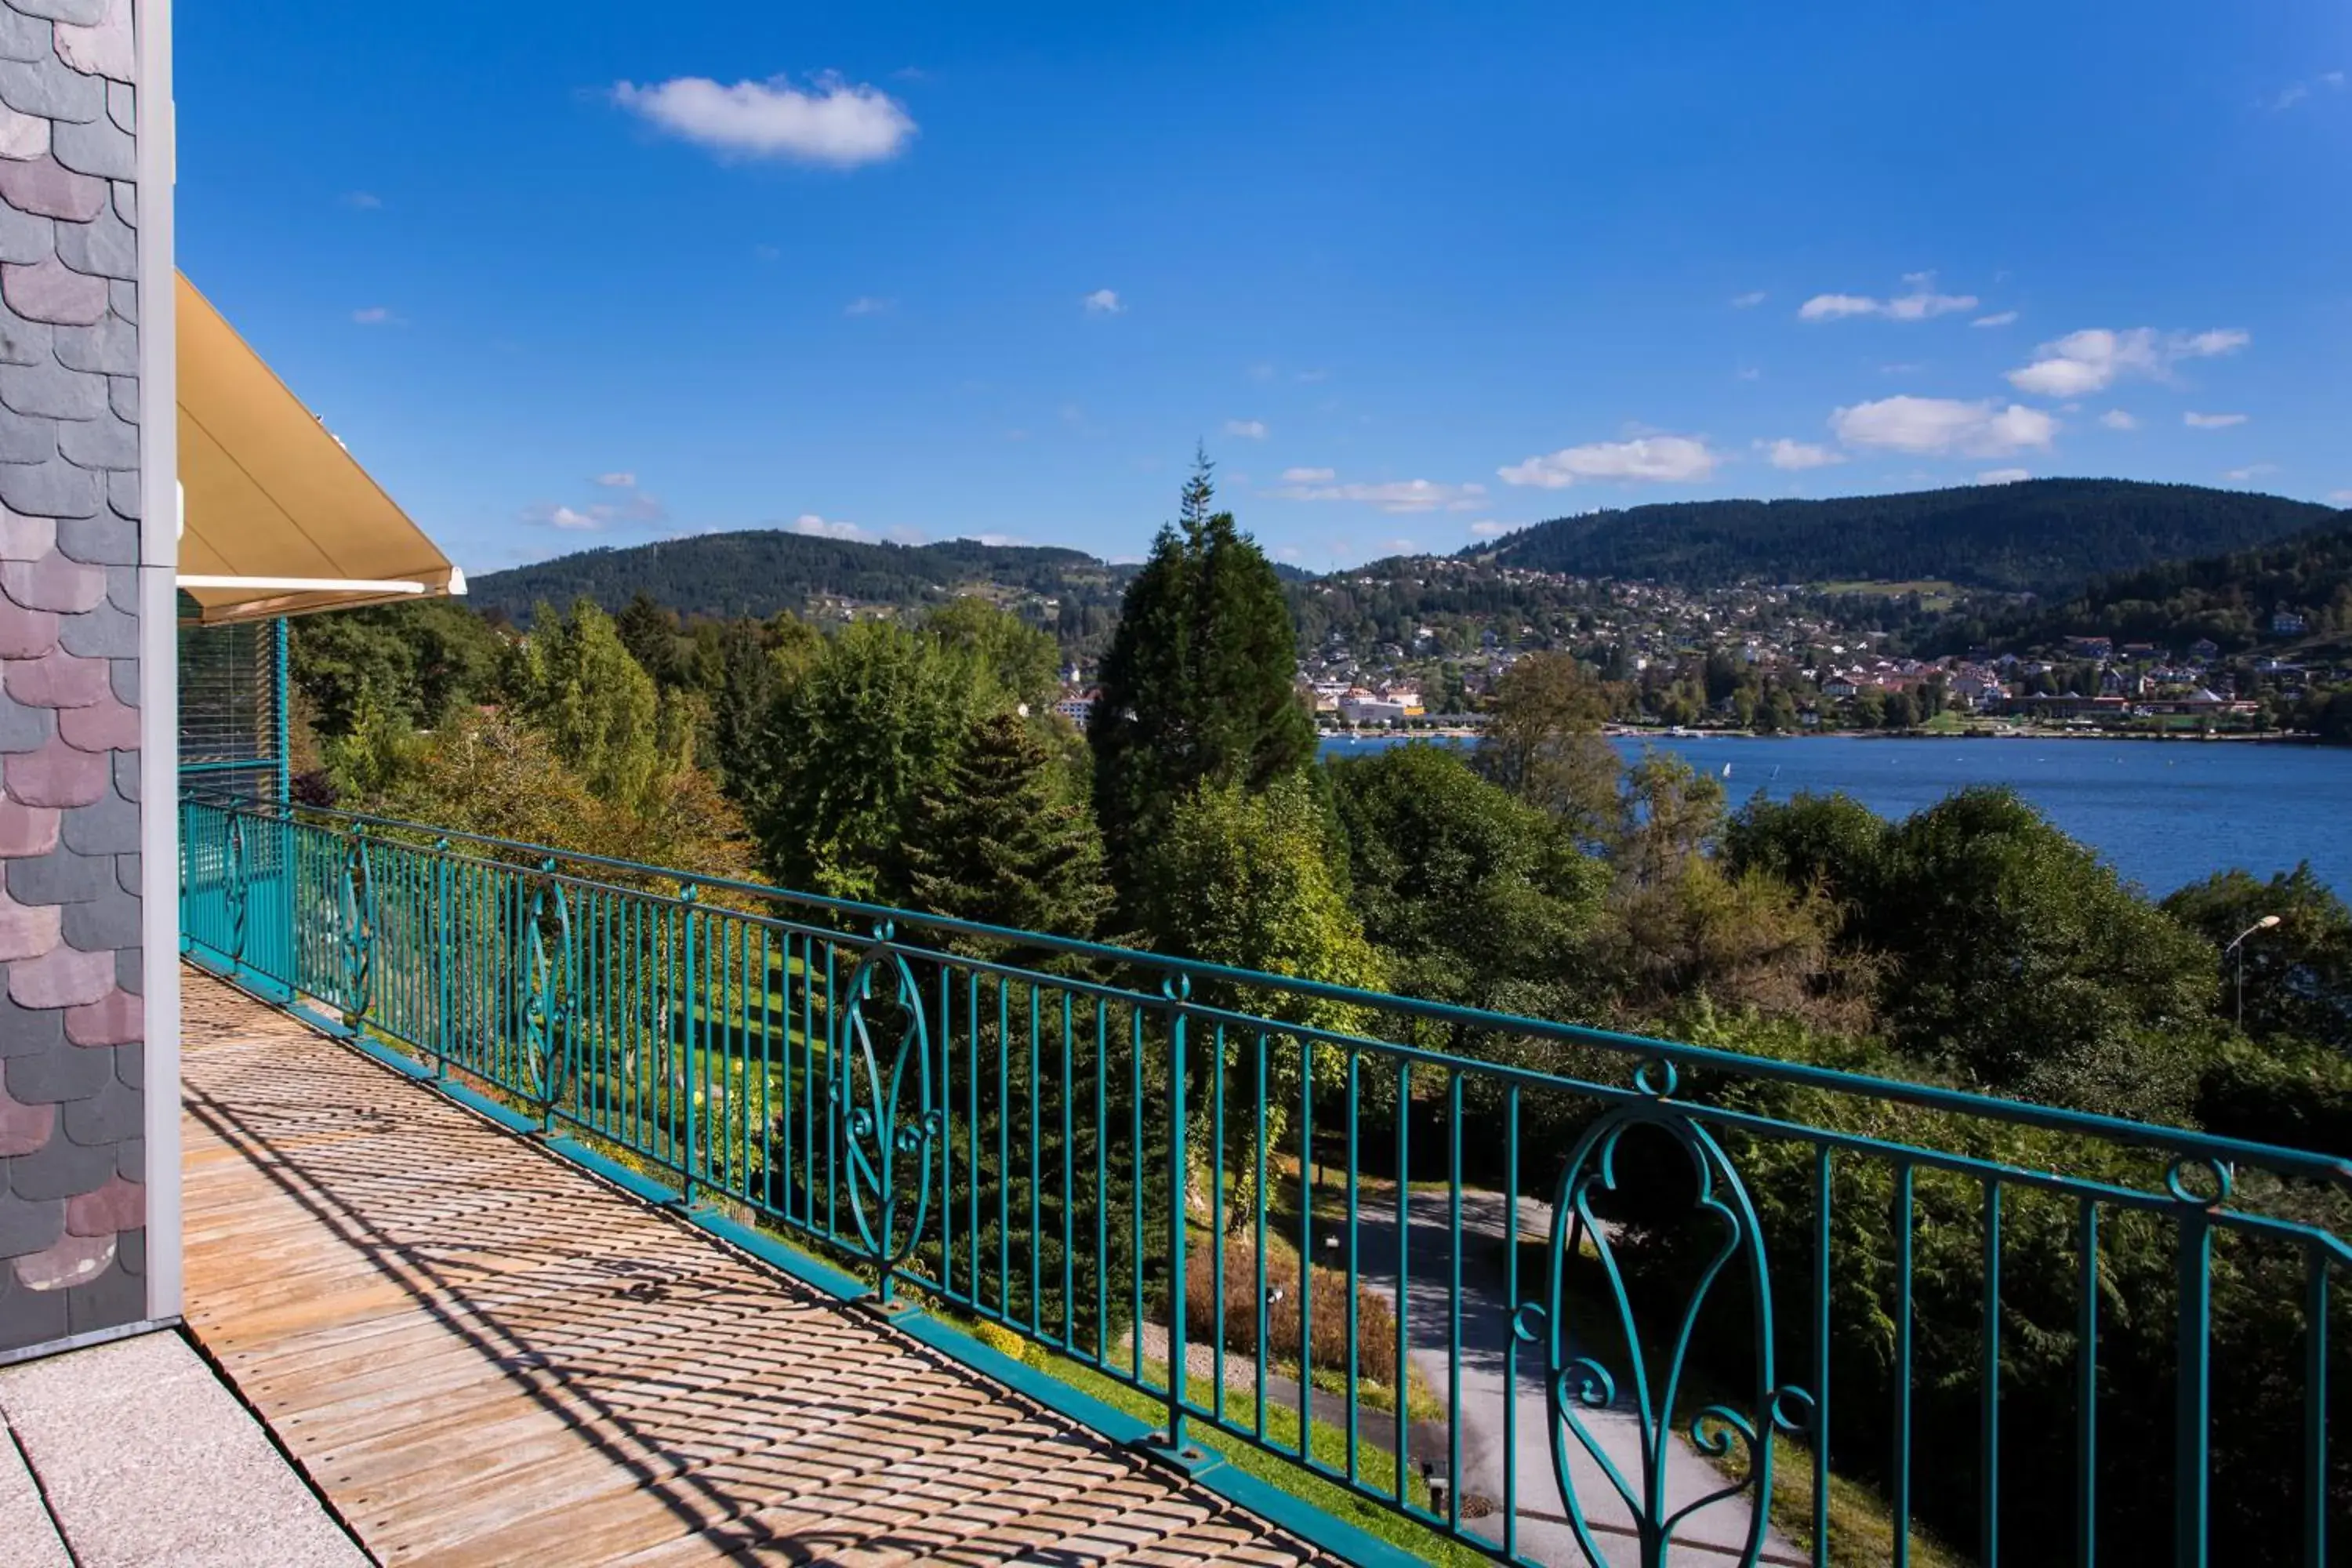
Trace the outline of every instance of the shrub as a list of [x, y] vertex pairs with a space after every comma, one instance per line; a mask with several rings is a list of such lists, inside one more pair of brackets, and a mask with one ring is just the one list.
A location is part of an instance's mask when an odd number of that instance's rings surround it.
[[[1250, 1237], [1232, 1237], [1224, 1243], [1224, 1342], [1228, 1350], [1254, 1355], [1258, 1342], [1257, 1253]], [[1344, 1373], [1347, 1369], [1347, 1292], [1345, 1270], [1318, 1268], [1313, 1272], [1307, 1305], [1310, 1317], [1311, 1366]], [[1292, 1255], [1269, 1248], [1265, 1256], [1266, 1289], [1270, 1300], [1265, 1313], [1268, 1359], [1296, 1363], [1299, 1358], [1300, 1266]], [[1361, 1285], [1357, 1291], [1357, 1372], [1361, 1378], [1387, 1384], [1394, 1382], [1398, 1344], [1396, 1319], [1390, 1301]], [[1197, 1342], [1213, 1337], [1217, 1300], [1213, 1249], [1203, 1247], [1190, 1252], [1187, 1261], [1187, 1332]]]

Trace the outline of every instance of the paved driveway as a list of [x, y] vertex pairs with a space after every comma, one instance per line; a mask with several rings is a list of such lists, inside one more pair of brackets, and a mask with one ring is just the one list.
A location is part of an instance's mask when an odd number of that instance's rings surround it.
[[[1570, 1529], [1554, 1468], [1545, 1389], [1546, 1342], [1521, 1343], [1515, 1387], [1506, 1370], [1511, 1320], [1502, 1261], [1508, 1205], [1498, 1194], [1465, 1191], [1462, 1203], [1465, 1246], [1462, 1272], [1459, 1433], [1464, 1494], [1502, 1501], [1507, 1433], [1516, 1431], [1519, 1550], [1544, 1563], [1580, 1564], [1587, 1561]], [[1444, 1398], [1449, 1377], [1449, 1199], [1444, 1192], [1417, 1192], [1409, 1196], [1408, 1354], [1430, 1388]], [[1609, 1568], [1638, 1568], [1639, 1555], [1630, 1514], [1601, 1471], [1570, 1435], [1570, 1477]], [[1744, 1548], [1751, 1517], [1747, 1497], [1722, 1500], [1694, 1513], [1677, 1531], [1675, 1564], [1726, 1564]], [[1587, 1424], [1618, 1471], [1638, 1490], [1643, 1448], [1626, 1368], [1612, 1365], [1622, 1398], [1615, 1406], [1586, 1415]], [[1391, 1300], [1396, 1275], [1396, 1224], [1392, 1201], [1360, 1209], [1360, 1268], [1366, 1285]], [[1727, 1478], [1677, 1435], [1667, 1456], [1664, 1484], [1671, 1510], [1726, 1485]], [[1522, 1198], [1518, 1221], [1524, 1237], [1549, 1237], [1551, 1205]], [[1810, 1561], [1776, 1531], [1767, 1532], [1765, 1558], [1800, 1563]], [[1541, 1300], [1549, 1284], [1522, 1274], [1521, 1299]], [[1464, 1524], [1500, 1540], [1500, 1513]]]

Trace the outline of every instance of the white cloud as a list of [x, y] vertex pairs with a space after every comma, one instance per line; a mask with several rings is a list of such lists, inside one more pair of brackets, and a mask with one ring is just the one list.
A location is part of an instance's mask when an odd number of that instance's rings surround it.
[[977, 542], [992, 547], [1003, 547], [1024, 546], [1031, 542], [1027, 538], [999, 532], [984, 532], [974, 536]]
[[2299, 82], [2291, 84], [2267, 101], [2267, 107], [2275, 111], [2284, 110], [2311, 96], [2308, 84]]
[[347, 192], [341, 199], [344, 205], [357, 210], [379, 210], [383, 205], [382, 198], [374, 194], [362, 190]]
[[1732, 308], [1741, 310], [1750, 309], [1763, 302], [1769, 297], [1764, 290], [1755, 290], [1738, 295], [1730, 300]]
[[1281, 477], [1284, 482], [1291, 484], [1306, 484], [1327, 483], [1336, 479], [1336, 470], [1329, 468], [1295, 467], [1284, 470]]
[[1885, 299], [1843, 293], [1825, 293], [1808, 299], [1799, 309], [1800, 319], [1810, 321], [1823, 321], [1859, 316], [1876, 316], [1897, 321], [1916, 321], [1976, 308], [1980, 303], [1977, 296], [1943, 294], [1935, 290], [1933, 272], [1906, 273], [1902, 280], [1912, 288], [1910, 293]]
[[2150, 327], [2126, 330], [2085, 329], [2037, 347], [2033, 363], [2009, 373], [2007, 379], [2022, 392], [2055, 397], [2074, 397], [2103, 390], [2120, 378], [2137, 375], [2165, 382], [2179, 361], [2226, 355], [2247, 345], [2251, 335], [2241, 329], [2213, 329], [2193, 333], [2179, 331], [2159, 333]]
[[2230, 427], [2246, 423], [2249, 416], [2242, 413], [2205, 413], [2189, 411], [2183, 414], [2183, 424], [2189, 427], [2199, 429], [2215, 429]]
[[2339, 506], [2352, 507], [2352, 489], [2331, 491], [2327, 499]]
[[1272, 363], [1261, 363], [1248, 367], [1247, 373], [1251, 379], [1261, 382], [1272, 381], [1277, 373], [1276, 368]]
[[390, 310], [382, 306], [357, 309], [351, 313], [353, 323], [363, 325], [380, 325], [392, 323], [394, 319]]
[[592, 482], [598, 486], [609, 489], [631, 489], [636, 486], [636, 476], [631, 471], [614, 471], [595, 476]]
[[895, 300], [887, 298], [869, 296], [861, 296], [850, 301], [843, 310], [846, 316], [857, 317], [888, 312], [895, 307]]
[[1468, 531], [1474, 538], [1489, 539], [1499, 537], [1512, 531], [1508, 525], [1493, 520], [1482, 520], [1470, 523]]
[[1981, 486], [1991, 486], [2011, 484], [2030, 479], [2032, 476], [2028, 470], [2019, 468], [2005, 468], [1980, 471], [1975, 477], [1975, 483]]
[[1268, 433], [1267, 427], [1262, 420], [1228, 419], [1223, 425], [1224, 434], [1236, 437], [1257, 440], [1265, 439]]
[[2011, 324], [2019, 319], [2019, 312], [2013, 309], [1983, 316], [1973, 321], [1971, 325], [1979, 328], [1996, 328]]
[[1958, 454], [1979, 457], [2005, 456], [2028, 447], [2047, 448], [2059, 426], [2056, 418], [2046, 413], [2012, 403], [2004, 408], [1992, 400], [1966, 401], [1899, 395], [1833, 410], [1829, 423], [1839, 438], [1848, 445], [1922, 454]]
[[1127, 309], [1115, 290], [1106, 288], [1097, 289], [1085, 296], [1082, 301], [1083, 307], [1088, 313], [1104, 314], [1121, 313]]
[[806, 513], [799, 516], [789, 525], [789, 531], [796, 534], [845, 541], [871, 541], [873, 537], [870, 531], [854, 523], [835, 520], [828, 520], [817, 514]]
[[1618, 442], [1591, 443], [1531, 458], [1496, 470], [1507, 483], [1549, 489], [1566, 488], [1580, 479], [1678, 482], [1708, 479], [1720, 458], [1701, 438], [1677, 436], [1646, 436]]
[[568, 531], [593, 531], [604, 527], [605, 519], [596, 514], [597, 509], [578, 510], [561, 504], [541, 502], [524, 509], [521, 517], [525, 522]]
[[1334, 483], [1307, 480], [1278, 488], [1270, 493], [1283, 499], [1310, 501], [1338, 501], [1375, 505], [1391, 513], [1415, 513], [1440, 510], [1476, 510], [1486, 491], [1480, 484], [1452, 485], [1415, 479], [1404, 481]]
[[2109, 430], [2129, 431], [2138, 428], [2139, 420], [2129, 412], [2120, 409], [2111, 409], [2099, 416], [2097, 423]]
[[1849, 316], [1875, 314], [1881, 310], [1881, 302], [1869, 297], [1842, 294], [1823, 294], [1809, 299], [1799, 309], [1800, 319], [1810, 321], [1835, 320]]
[[2266, 462], [2258, 462], [2226, 471], [2224, 478], [2234, 483], [2246, 483], [2257, 479], [2278, 471], [2277, 465]]
[[614, 100], [667, 132], [724, 154], [778, 159], [845, 169], [890, 159], [902, 152], [917, 132], [916, 122], [898, 101], [873, 86], [850, 84], [833, 75], [817, 78], [805, 90], [781, 76], [762, 81], [742, 80], [728, 86], [702, 77], [683, 77], [644, 86], [622, 80], [613, 89]]
[[1416, 552], [1418, 547], [1415, 541], [1409, 538], [1398, 537], [1384, 541], [1380, 547], [1385, 555], [1405, 555]]
[[1768, 460], [1775, 468], [1795, 471], [1838, 464], [1846, 460], [1843, 456], [1823, 446], [1805, 443], [1784, 437], [1768, 443], [1760, 440], [1755, 443], [1756, 448], [1769, 452]]

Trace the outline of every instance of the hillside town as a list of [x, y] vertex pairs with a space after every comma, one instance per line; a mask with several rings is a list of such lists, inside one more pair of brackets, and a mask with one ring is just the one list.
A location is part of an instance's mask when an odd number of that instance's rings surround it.
[[[1394, 563], [1302, 585], [1300, 621], [1327, 620], [1316, 640], [1303, 639], [1297, 690], [1327, 731], [1473, 730], [1503, 672], [1528, 653], [1569, 647], [1607, 684], [1618, 724], [1773, 732], [1935, 730], [1995, 733], [2064, 730], [2129, 733], [2277, 733], [2292, 731], [2310, 694], [2352, 680], [2352, 657], [2340, 642], [2311, 652], [2292, 646], [2313, 630], [2311, 616], [2287, 608], [2273, 613], [2257, 647], [2230, 652], [2208, 637], [2178, 647], [2080, 634], [2044, 647], [1934, 653], [1924, 647], [1948, 584], [1814, 586], [1745, 584], [1712, 591], [1433, 560]], [[1071, 660], [1056, 710], [1084, 728], [1095, 697], [1084, 660]], [[1397, 616], [1399, 604], [1418, 605], [1423, 614]]]

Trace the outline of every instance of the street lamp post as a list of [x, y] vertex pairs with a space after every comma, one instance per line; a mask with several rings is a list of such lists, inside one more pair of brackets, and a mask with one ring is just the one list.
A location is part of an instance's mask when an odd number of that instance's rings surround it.
[[2272, 913], [2263, 916], [2239, 934], [2224, 950], [2224, 955], [2236, 954], [2235, 990], [2236, 1027], [2242, 1033], [2243, 1018], [2244, 943], [2248, 938], [2261, 931], [2276, 927], [2281, 923], [2281, 916]]

